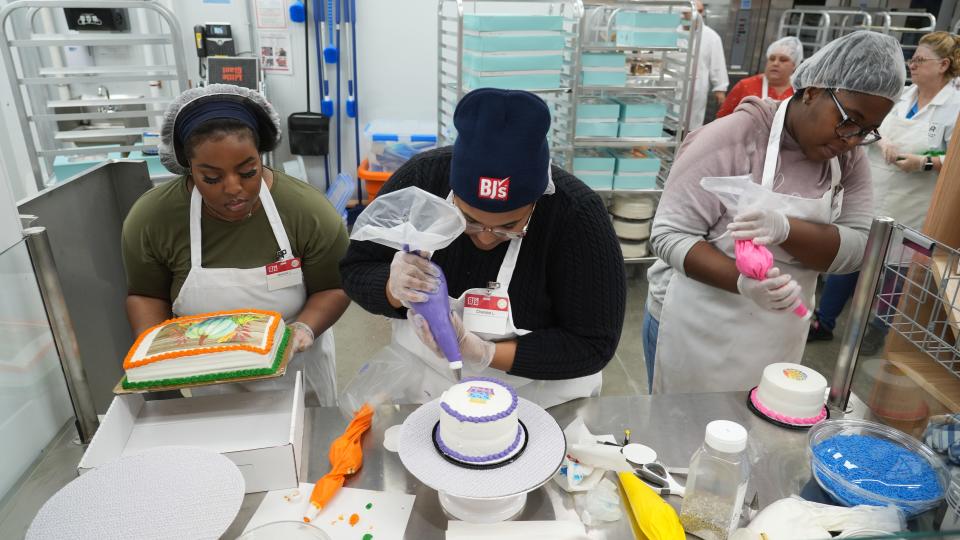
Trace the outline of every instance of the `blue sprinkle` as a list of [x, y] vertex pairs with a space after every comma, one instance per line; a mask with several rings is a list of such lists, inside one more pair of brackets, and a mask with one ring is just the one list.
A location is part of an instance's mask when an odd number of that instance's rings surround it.
[[[928, 509], [928, 505], [911, 503], [935, 501], [944, 495], [936, 472], [924, 458], [897, 444], [875, 437], [860, 435], [836, 435], [825, 440], [814, 447], [813, 452], [822, 466], [864, 490], [888, 498], [903, 502], [898, 505], [909, 515], [914, 515]], [[849, 506], [864, 504], [868, 505], [883, 506], [883, 502], [856, 493], [818, 472], [817, 478], [838, 501]]]

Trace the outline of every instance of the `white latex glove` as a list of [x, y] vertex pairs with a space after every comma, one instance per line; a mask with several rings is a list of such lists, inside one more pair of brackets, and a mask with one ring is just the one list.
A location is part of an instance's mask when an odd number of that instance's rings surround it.
[[289, 327], [292, 332], [290, 343], [295, 354], [304, 351], [313, 345], [315, 337], [313, 330], [306, 324], [297, 320], [296, 322], [290, 324]]
[[789, 237], [790, 227], [788, 219], [782, 212], [775, 210], [751, 210], [738, 214], [727, 227], [735, 240], [751, 240], [758, 245], [777, 245], [782, 243]]
[[427, 301], [427, 296], [423, 292], [435, 292], [440, 285], [436, 278], [440, 276], [440, 269], [426, 258], [416, 253], [409, 253], [397, 250], [390, 266], [390, 275], [387, 283], [387, 287], [391, 295], [405, 306], [409, 307], [411, 303], [421, 303]]
[[895, 144], [881, 140], [877, 143], [881, 151], [884, 159], [887, 164], [893, 164], [899, 156], [899, 150]]
[[[495, 343], [483, 339], [471, 332], [466, 330], [459, 315], [451, 312], [451, 321], [456, 332], [462, 361], [476, 371], [483, 370], [491, 365], [496, 348]], [[421, 342], [435, 353], [439, 357], [443, 359], [444, 355], [434, 339], [427, 322], [423, 317], [412, 310], [408, 310], [407, 317], [413, 324], [417, 335]]]
[[921, 171], [926, 160], [926, 156], [924, 156], [913, 154], [906, 154], [904, 155], [900, 155], [894, 163], [897, 168], [906, 173]]
[[756, 280], [740, 274], [737, 283], [737, 287], [740, 294], [752, 300], [763, 309], [775, 312], [794, 309], [800, 302], [801, 289], [796, 281], [792, 280], [789, 274], [781, 275], [780, 268], [773, 268], [767, 272], [767, 279]]

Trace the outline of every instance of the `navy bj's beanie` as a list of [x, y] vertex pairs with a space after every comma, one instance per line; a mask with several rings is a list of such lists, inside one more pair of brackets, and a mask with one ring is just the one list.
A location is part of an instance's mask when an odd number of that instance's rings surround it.
[[457, 138], [454, 144], [450, 176], [450, 185], [453, 192], [468, 205], [485, 212], [507, 212], [536, 202], [547, 189], [550, 161], [549, 149], [546, 137], [550, 126], [550, 114], [546, 103], [534, 94], [525, 91], [482, 88], [466, 94], [457, 105], [454, 115]]

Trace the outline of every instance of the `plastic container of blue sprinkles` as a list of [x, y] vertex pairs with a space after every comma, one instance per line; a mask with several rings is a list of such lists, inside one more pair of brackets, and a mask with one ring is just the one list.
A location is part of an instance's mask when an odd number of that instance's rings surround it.
[[845, 419], [824, 421], [814, 426], [808, 433], [808, 452], [813, 476], [822, 489], [835, 501], [845, 506], [866, 505], [883, 506], [894, 505], [902, 510], [908, 519], [936, 507], [944, 497], [949, 481], [949, 474], [941, 457], [919, 441], [900, 431], [878, 423], [861, 420]]

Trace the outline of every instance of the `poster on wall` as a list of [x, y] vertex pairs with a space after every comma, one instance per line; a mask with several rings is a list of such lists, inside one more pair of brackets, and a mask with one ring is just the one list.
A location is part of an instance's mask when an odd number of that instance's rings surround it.
[[255, 0], [257, 27], [268, 29], [284, 29], [287, 27], [286, 18], [286, 7], [283, 0]]
[[264, 32], [262, 31], [258, 33], [258, 40], [260, 48], [261, 68], [266, 72], [279, 74], [292, 75], [291, 43], [289, 34], [284, 32]]

